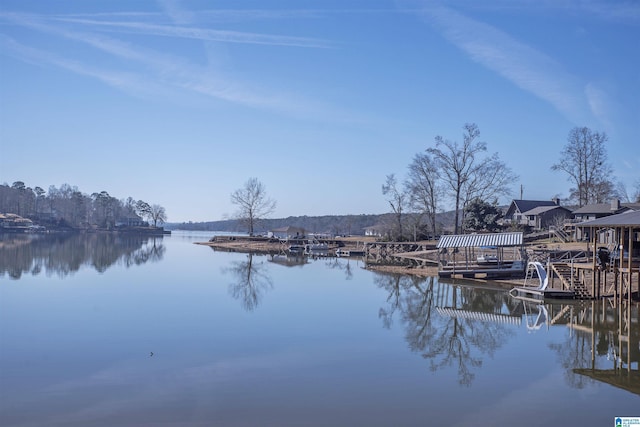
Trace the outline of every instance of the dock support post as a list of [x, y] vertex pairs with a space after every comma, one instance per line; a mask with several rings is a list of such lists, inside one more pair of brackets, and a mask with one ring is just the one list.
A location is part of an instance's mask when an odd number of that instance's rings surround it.
[[592, 297], [596, 297], [596, 259], [597, 253], [596, 248], [597, 242], [597, 238], [595, 230], [591, 227], [592, 241], [592, 291], [591, 293]]
[[632, 235], [632, 227], [629, 227], [628, 232], [629, 237], [628, 238], [628, 290], [627, 301], [630, 302], [632, 293], [631, 291], [632, 285], [632, 276], [633, 278], [632, 265], [633, 244]]

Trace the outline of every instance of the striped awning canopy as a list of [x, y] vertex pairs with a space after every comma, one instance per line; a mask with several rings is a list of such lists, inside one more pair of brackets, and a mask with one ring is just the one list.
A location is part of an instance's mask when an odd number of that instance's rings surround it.
[[523, 232], [512, 232], [510, 233], [497, 233], [477, 234], [455, 235], [445, 235], [441, 236], [437, 244], [437, 248], [460, 248], [471, 247], [494, 246], [500, 247], [513, 246], [521, 246], [523, 243]]

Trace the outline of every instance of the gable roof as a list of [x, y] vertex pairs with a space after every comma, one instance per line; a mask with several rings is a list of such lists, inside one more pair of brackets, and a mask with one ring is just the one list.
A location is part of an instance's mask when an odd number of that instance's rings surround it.
[[596, 227], [603, 226], [624, 226], [622, 227], [631, 226], [640, 226], [640, 211], [633, 211], [629, 210], [622, 213], [616, 214], [593, 220], [584, 222], [577, 224], [577, 226], [582, 227], [588, 227], [592, 226]]
[[539, 206], [525, 212], [522, 212], [523, 215], [540, 215], [549, 211], [555, 210], [556, 209], [560, 209], [564, 210], [568, 213], [571, 213], [571, 210], [566, 208], [562, 206], [559, 206], [554, 204], [553, 206]]
[[606, 214], [619, 213], [621, 209], [626, 209], [621, 206], [618, 210], [611, 210], [611, 204], [607, 203], [600, 203], [598, 204], [592, 204], [586, 205], [574, 211], [574, 214]]
[[600, 203], [598, 204], [594, 204], [586, 205], [574, 211], [574, 214], [603, 214], [622, 213], [623, 211], [630, 210], [635, 211], [640, 210], [640, 203], [620, 203], [620, 207], [615, 211], [611, 209], [611, 203]]
[[544, 206], [558, 206], [554, 201], [550, 200], [541, 201], [539, 200], [524, 200], [514, 199], [511, 203], [505, 214], [506, 217], [510, 217], [514, 214], [516, 209], [521, 213], [529, 211], [537, 207]]

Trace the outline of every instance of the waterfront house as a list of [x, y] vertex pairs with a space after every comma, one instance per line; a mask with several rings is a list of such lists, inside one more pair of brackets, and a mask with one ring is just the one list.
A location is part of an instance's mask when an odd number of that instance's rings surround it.
[[617, 198], [608, 203], [590, 204], [573, 211], [574, 217], [577, 221], [588, 221], [616, 214], [622, 213], [629, 210], [634, 211], [640, 210], [640, 203], [621, 203]]
[[[593, 275], [592, 282], [596, 282], [596, 266], [597, 262], [601, 271], [613, 270], [616, 284], [613, 294], [619, 296], [621, 304], [624, 295], [630, 301], [632, 294], [632, 288], [636, 288], [636, 293], [640, 287], [640, 235], [640, 211], [627, 210], [622, 213], [611, 215], [577, 224], [576, 228], [585, 236], [594, 253], [599, 255], [593, 257], [591, 270]], [[600, 296], [601, 288], [594, 286], [594, 296]]]
[[629, 240], [629, 232], [631, 232], [631, 241], [636, 242], [635, 246], [640, 256], [640, 210], [635, 211], [628, 209], [621, 213], [583, 222], [576, 224], [576, 229], [583, 236], [590, 237], [589, 242], [593, 235], [591, 232], [596, 232], [596, 244], [608, 245], [617, 244], [621, 244], [626, 245]]
[[388, 227], [386, 227], [382, 225], [373, 225], [375, 226], [371, 226], [364, 228], [364, 230], [365, 236], [382, 237], [387, 228]]
[[[640, 203], [620, 203], [619, 199], [615, 199], [610, 203], [603, 203], [586, 205], [578, 209], [573, 212], [574, 222], [581, 223], [579, 222], [591, 221], [602, 218], [630, 211], [640, 211]], [[588, 235], [585, 228], [577, 227], [576, 230], [576, 240], [589, 240]]]
[[33, 227], [33, 223], [30, 219], [24, 218], [16, 214], [10, 213], [6, 213], [4, 214], [0, 213], [0, 231], [13, 232], [23, 232], [27, 231]]
[[545, 230], [552, 226], [559, 226], [563, 224], [565, 220], [571, 218], [572, 214], [571, 210], [561, 206], [555, 205], [551, 206], [539, 206], [537, 207], [522, 213], [523, 218], [525, 218], [528, 226], [530, 226], [535, 230]]
[[509, 206], [501, 222], [505, 225], [514, 224], [526, 226], [536, 229], [542, 229], [548, 227], [549, 224], [556, 221], [557, 217], [566, 218], [570, 218], [571, 212], [568, 208], [561, 207], [559, 199], [555, 198], [548, 201], [532, 200], [520, 200], [514, 199]]
[[144, 221], [141, 217], [134, 213], [127, 215], [118, 219], [116, 223], [116, 227], [145, 227], [149, 226], [148, 222]]
[[306, 230], [303, 228], [291, 226], [287, 226], [285, 227], [277, 228], [270, 231], [268, 235], [281, 239], [285, 239], [287, 240], [292, 239], [305, 238]]

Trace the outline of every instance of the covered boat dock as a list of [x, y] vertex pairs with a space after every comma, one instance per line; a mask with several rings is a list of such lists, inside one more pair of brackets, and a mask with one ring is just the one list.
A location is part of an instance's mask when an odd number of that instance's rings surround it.
[[524, 277], [526, 262], [524, 252], [522, 232], [512, 232], [510, 233], [497, 233], [454, 235], [445, 235], [441, 237], [437, 245], [439, 257], [439, 277], [454, 278], [479, 278], [483, 279], [502, 278], [520, 278]]
[[591, 285], [590, 296], [597, 298], [608, 296], [613, 296], [615, 300], [631, 299], [634, 292], [640, 295], [640, 211], [629, 211], [577, 224], [576, 227], [582, 230], [582, 235], [590, 236], [590, 243], [593, 250], [592, 262], [580, 266], [584, 282]]

